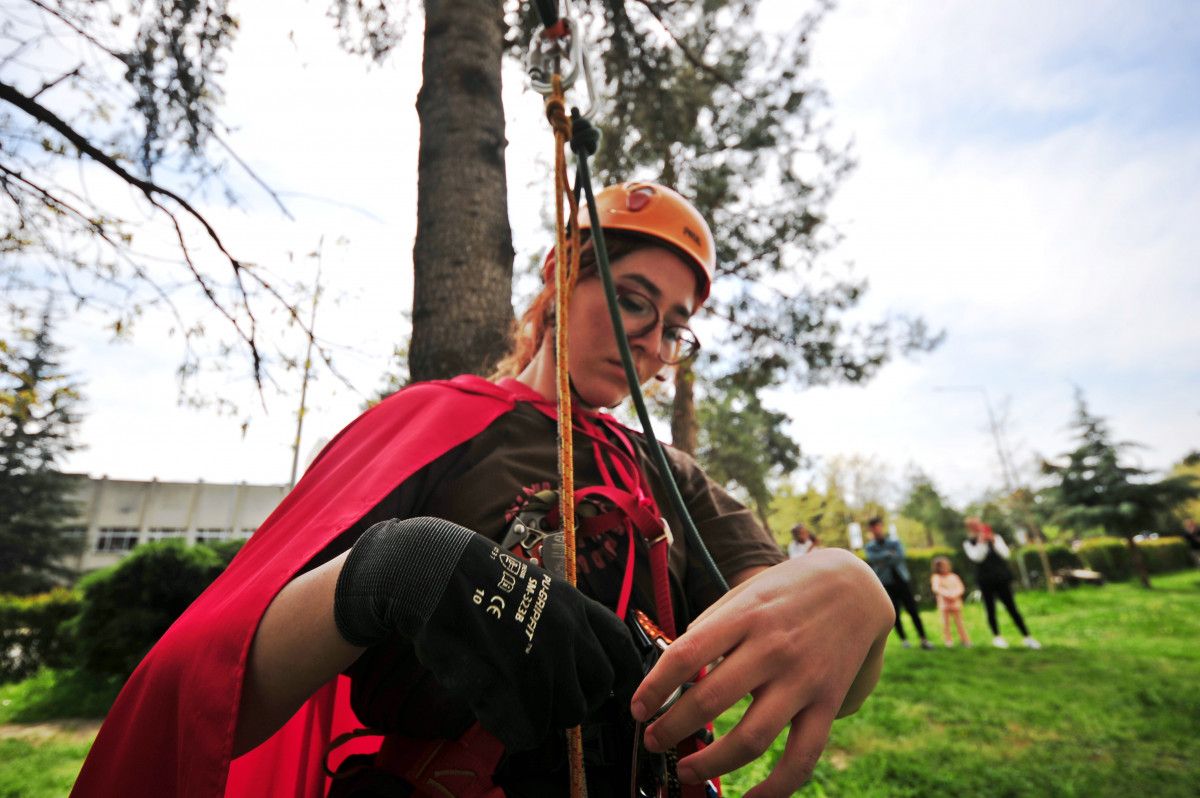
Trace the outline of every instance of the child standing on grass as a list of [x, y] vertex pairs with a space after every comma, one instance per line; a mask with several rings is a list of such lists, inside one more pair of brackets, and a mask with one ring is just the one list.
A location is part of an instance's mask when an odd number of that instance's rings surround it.
[[944, 643], [948, 647], [953, 647], [953, 640], [951, 634], [951, 618], [955, 621], [960, 641], [964, 647], [971, 647], [972, 644], [963, 622], [962, 614], [963, 596], [966, 588], [960, 577], [953, 572], [950, 560], [944, 556], [939, 556], [933, 559], [933, 573], [931, 577], [931, 589], [936, 598], [938, 608], [942, 618]]

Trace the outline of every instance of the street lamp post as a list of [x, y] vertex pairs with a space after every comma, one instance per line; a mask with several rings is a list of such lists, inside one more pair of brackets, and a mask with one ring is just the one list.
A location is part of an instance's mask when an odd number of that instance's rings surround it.
[[[982, 395], [996, 451], [1006, 492], [1011, 499], [1016, 495], [1017, 485], [1016, 473], [1012, 463], [1012, 459], [1004, 443], [1002, 426], [996, 416], [986, 387], [978, 385], [966, 386], [938, 386], [933, 390], [944, 392], [974, 392]], [[1044, 538], [1039, 527], [1033, 521], [1026, 508], [1022, 507], [1020, 511], [1021, 520], [1029, 529], [1042, 566], [1046, 587], [1049, 593], [1055, 592], [1055, 586], [1044, 544]], [[1024, 584], [1028, 587], [1028, 579], [1022, 558], [1018, 558], [1018, 564]]]

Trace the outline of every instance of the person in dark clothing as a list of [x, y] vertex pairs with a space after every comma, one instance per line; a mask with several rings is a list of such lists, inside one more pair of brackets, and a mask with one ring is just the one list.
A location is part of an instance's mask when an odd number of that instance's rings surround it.
[[865, 549], [868, 562], [882, 583], [895, 609], [895, 629], [905, 648], [910, 647], [902, 621], [900, 611], [902, 606], [909, 613], [923, 649], [932, 649], [933, 645], [927, 638], [910, 585], [910, 575], [905, 560], [905, 548], [898, 539], [887, 537], [881, 518], [876, 516], [868, 520], [868, 528], [872, 539], [867, 542]]
[[976, 564], [976, 580], [984, 601], [989, 626], [993, 634], [993, 645], [998, 648], [1008, 648], [1008, 643], [1000, 633], [995, 610], [995, 603], [997, 599], [1003, 604], [1023, 637], [1023, 643], [1028, 648], [1036, 650], [1041, 648], [1041, 644], [1031, 636], [1022, 616], [1017, 608], [1011, 587], [1013, 576], [1008, 564], [1010, 552], [1003, 538], [996, 536], [991, 527], [976, 517], [970, 517], [964, 520], [970, 535], [963, 545], [968, 558]]

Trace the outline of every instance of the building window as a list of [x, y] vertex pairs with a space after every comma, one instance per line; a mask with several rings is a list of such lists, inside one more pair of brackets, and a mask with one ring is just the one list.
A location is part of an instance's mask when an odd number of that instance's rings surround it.
[[96, 552], [125, 552], [133, 549], [139, 543], [139, 532], [137, 528], [114, 527], [101, 527], [94, 547]]
[[175, 539], [180, 540], [186, 536], [186, 529], [159, 527], [152, 527], [147, 530], [146, 542], [150, 542]]
[[243, 540], [249, 539], [255, 532], [256, 530], [252, 528], [242, 528], [238, 533], [236, 537]]
[[227, 540], [231, 537], [232, 533], [230, 529], [226, 528], [202, 528], [196, 530], [196, 543], [204, 543]]

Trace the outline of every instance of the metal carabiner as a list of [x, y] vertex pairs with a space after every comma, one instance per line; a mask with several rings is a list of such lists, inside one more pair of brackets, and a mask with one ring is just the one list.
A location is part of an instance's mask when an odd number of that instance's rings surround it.
[[594, 112], [596, 94], [591, 67], [585, 51], [585, 39], [582, 28], [573, 14], [570, 1], [564, 0], [563, 13], [555, 27], [562, 26], [567, 32], [549, 35], [545, 26], [540, 27], [534, 32], [526, 58], [526, 65], [532, 88], [543, 96], [549, 96], [553, 90], [552, 75], [559, 74], [563, 92], [572, 87], [581, 73], [584, 78], [588, 99], [586, 108], [580, 115], [589, 120]]

